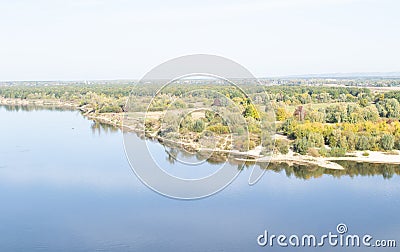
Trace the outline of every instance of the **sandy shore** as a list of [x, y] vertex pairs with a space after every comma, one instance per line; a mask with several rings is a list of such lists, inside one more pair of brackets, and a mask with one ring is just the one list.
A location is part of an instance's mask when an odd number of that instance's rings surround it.
[[[342, 160], [347, 161], [363, 162], [376, 163], [396, 164], [400, 164], [400, 152], [396, 150], [391, 152], [368, 151], [356, 151], [348, 153], [346, 154], [349, 156], [341, 157], [337, 157], [325, 158], [325, 160], [336, 161]], [[363, 156], [364, 152], [370, 154], [367, 156]]]

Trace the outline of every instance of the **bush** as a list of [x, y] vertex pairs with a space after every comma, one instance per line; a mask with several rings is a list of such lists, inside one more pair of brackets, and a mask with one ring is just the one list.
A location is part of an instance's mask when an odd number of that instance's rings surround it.
[[207, 127], [208, 130], [214, 132], [214, 133], [223, 134], [228, 134], [229, 132], [229, 127], [227, 126], [225, 126], [221, 124], [216, 124], [218, 125], [214, 125]]
[[395, 149], [400, 150], [400, 136], [396, 136], [395, 139], [395, 143], [394, 147]]
[[362, 156], [369, 156], [370, 155], [369, 152], [366, 151], [362, 153]]
[[324, 146], [320, 148], [319, 153], [320, 155], [324, 157], [328, 157], [329, 155], [329, 150]]
[[364, 135], [362, 135], [357, 137], [356, 149], [359, 150], [368, 150], [370, 146], [368, 137]]
[[279, 139], [275, 141], [275, 145], [277, 150], [282, 154], [287, 154], [289, 151], [289, 142], [287, 140], [283, 139]]
[[394, 146], [394, 136], [390, 134], [384, 134], [381, 139], [380, 142], [380, 146], [381, 144], [382, 149], [387, 150], [392, 150]]
[[205, 124], [203, 120], [199, 119], [198, 119], [193, 123], [192, 130], [195, 132], [202, 132], [205, 128]]
[[300, 139], [296, 139], [293, 146], [294, 147], [294, 151], [299, 153], [303, 155], [305, 155], [307, 152], [309, 147], [307, 138], [305, 137], [304, 137]]
[[277, 109], [275, 113], [276, 115], [276, 119], [279, 121], [284, 121], [289, 117], [289, 113], [287, 111], [284, 107], [281, 107], [277, 108]]
[[322, 134], [317, 132], [310, 132], [307, 137], [308, 141], [308, 145], [311, 147], [320, 147], [324, 145], [324, 138]]
[[308, 155], [315, 157], [319, 157], [320, 155], [317, 149], [313, 148], [309, 148], [311, 149], [308, 149]]
[[341, 148], [335, 147], [331, 149], [330, 152], [330, 156], [333, 157], [341, 157], [345, 156], [347, 150], [345, 148]]

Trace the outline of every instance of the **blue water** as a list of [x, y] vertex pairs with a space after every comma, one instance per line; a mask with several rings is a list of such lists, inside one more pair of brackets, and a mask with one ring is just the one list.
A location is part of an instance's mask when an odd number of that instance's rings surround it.
[[[78, 112], [49, 110], [17, 111], [0, 106], [0, 251], [311, 251], [398, 251], [399, 248], [344, 248], [327, 246], [323, 248], [299, 248], [259, 247], [255, 238], [266, 229], [271, 233], [292, 235], [309, 233], [320, 235], [336, 231], [337, 223], [346, 223], [350, 233], [362, 235], [368, 233], [379, 239], [399, 239], [400, 235], [400, 177], [395, 174], [387, 180], [382, 175], [350, 177], [346, 175], [336, 178], [329, 174], [305, 180], [294, 176], [288, 177], [284, 171], [278, 172], [269, 170], [255, 186], [248, 186], [247, 181], [251, 171], [245, 169], [229, 187], [213, 196], [201, 200], [187, 201], [170, 199], [153, 192], [140, 182], [133, 173], [126, 159], [122, 142], [122, 133], [118, 130], [97, 124], [81, 116]], [[167, 170], [173, 170], [175, 165], [160, 156], [161, 165]], [[158, 155], [166, 155], [161, 144], [151, 143], [160, 150]], [[208, 173], [215, 167], [210, 164]]]

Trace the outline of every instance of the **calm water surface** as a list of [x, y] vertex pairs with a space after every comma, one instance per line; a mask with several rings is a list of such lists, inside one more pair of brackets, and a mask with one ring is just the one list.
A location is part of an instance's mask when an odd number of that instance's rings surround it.
[[[345, 172], [333, 172], [318, 168], [290, 167], [283, 165], [271, 166], [259, 183], [251, 187], [246, 184], [251, 171], [245, 168], [237, 179], [225, 190], [209, 198], [193, 201], [183, 201], [166, 198], [148, 189], [135, 177], [125, 157], [122, 141], [122, 133], [118, 130], [89, 121], [74, 111], [12, 109], [0, 106], [0, 251], [314, 251], [319, 249], [299, 248], [258, 247], [256, 237], [266, 229], [275, 234], [300, 234], [309, 233], [320, 235], [335, 231], [337, 223], [346, 223], [350, 233], [361, 234], [369, 233], [378, 239], [400, 239], [400, 180], [398, 166], [375, 166], [348, 164], [349, 170]], [[170, 162], [161, 145], [150, 143], [159, 155], [157, 159], [165, 169], [173, 173], [182, 174], [177, 164]], [[385, 249], [381, 248], [339, 248], [325, 247], [320, 251], [398, 251], [398, 248]], [[207, 164], [203, 171], [184, 171], [187, 176], [209, 173], [218, 168], [215, 164]]]

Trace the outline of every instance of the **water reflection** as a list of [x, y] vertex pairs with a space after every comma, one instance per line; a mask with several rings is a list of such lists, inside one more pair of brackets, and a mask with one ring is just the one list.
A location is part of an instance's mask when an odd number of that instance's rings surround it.
[[103, 133], [107, 134], [111, 133], [115, 133], [119, 132], [119, 128], [116, 127], [111, 125], [107, 124], [94, 120], [93, 120], [91, 125], [91, 129], [93, 134], [96, 134], [100, 136]]
[[353, 178], [359, 176], [381, 176], [385, 179], [392, 179], [395, 175], [400, 176], [400, 169], [399, 165], [388, 164], [368, 163], [363, 163], [351, 161], [336, 161], [346, 169], [340, 170], [326, 169], [321, 167], [315, 166], [293, 165], [291, 166], [285, 163], [271, 163], [266, 167], [262, 165], [259, 166], [263, 169], [271, 170], [278, 173], [285, 172], [286, 176], [295, 178], [308, 180], [314, 178], [314, 179], [322, 177], [324, 175], [330, 175], [337, 178], [343, 177], [345, 176]]
[[11, 112], [17, 112], [22, 111], [26, 112], [37, 111], [75, 111], [75, 109], [67, 106], [63, 107], [52, 105], [38, 105], [31, 104], [27, 105], [0, 105], [0, 107], [3, 107], [6, 111]]
[[235, 156], [231, 157], [227, 154], [221, 153], [210, 154], [209, 152], [198, 152], [194, 154], [183, 150], [173, 145], [164, 143], [160, 144], [159, 141], [152, 139], [146, 139], [141, 133], [133, 133], [142, 141], [146, 141], [150, 142], [159, 149], [158, 155], [163, 155], [170, 166], [178, 165], [175, 157], [183, 157], [187, 160], [203, 161], [205, 159], [208, 164], [216, 165], [220, 165], [227, 162], [232, 166], [239, 170], [250, 169], [255, 166], [260, 169], [264, 169], [278, 173], [284, 172], [287, 177], [307, 180], [312, 179], [317, 179], [325, 175], [329, 175], [336, 178], [345, 177], [349, 177], [353, 178], [359, 176], [363, 177], [368, 176], [380, 176], [387, 180], [400, 175], [400, 165], [394, 164], [388, 164], [372, 163], [349, 161], [335, 161], [346, 169], [340, 170], [328, 169], [313, 165], [288, 164], [284, 162], [274, 163], [258, 163], [251, 161], [242, 162], [235, 159]]

